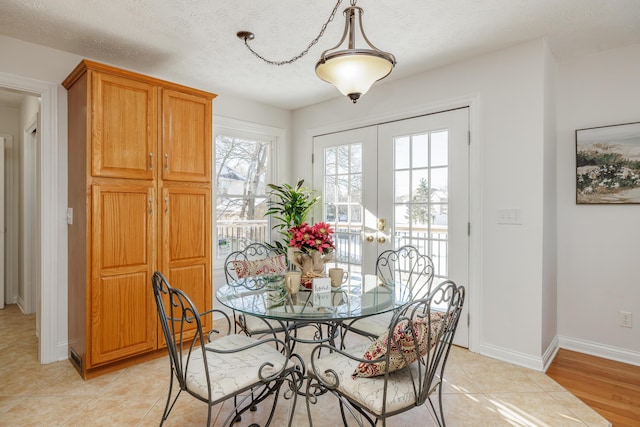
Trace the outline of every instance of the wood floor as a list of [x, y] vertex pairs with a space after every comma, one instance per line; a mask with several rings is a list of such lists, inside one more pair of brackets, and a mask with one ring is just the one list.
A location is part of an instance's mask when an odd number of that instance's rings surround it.
[[546, 374], [575, 395], [611, 422], [614, 427], [640, 426], [640, 367], [567, 350], [561, 348], [546, 373]]

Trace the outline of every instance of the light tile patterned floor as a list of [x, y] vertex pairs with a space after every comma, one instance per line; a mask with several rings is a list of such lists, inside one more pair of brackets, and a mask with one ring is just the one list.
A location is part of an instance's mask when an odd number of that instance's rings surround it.
[[[35, 336], [35, 316], [24, 316], [14, 304], [0, 311], [0, 330], [2, 334], [0, 345], [0, 426], [158, 426], [165, 403], [169, 376], [168, 361], [166, 357], [86, 381], [82, 379], [67, 360], [42, 366], [37, 362], [37, 340]], [[447, 425], [451, 427], [462, 426], [610, 426], [608, 422], [570, 393], [544, 374], [478, 355], [455, 347], [447, 365], [444, 403]], [[165, 426], [193, 426], [206, 424], [206, 405], [184, 394], [179, 400]], [[337, 402], [327, 394], [312, 408], [313, 426], [318, 427], [338, 427], [341, 423]], [[436, 426], [430, 411], [424, 406], [389, 419], [387, 427]], [[280, 398], [272, 426], [279, 427], [284, 426], [291, 402]], [[256, 412], [244, 416], [238, 427], [264, 421], [268, 405], [262, 403]], [[293, 426], [308, 426], [303, 398], [297, 400]], [[219, 404], [214, 410], [215, 426], [222, 426], [230, 407]]]

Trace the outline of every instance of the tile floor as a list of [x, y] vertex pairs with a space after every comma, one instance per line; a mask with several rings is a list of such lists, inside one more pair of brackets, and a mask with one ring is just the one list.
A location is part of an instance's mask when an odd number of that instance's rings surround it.
[[[82, 379], [67, 360], [42, 366], [37, 362], [37, 341], [35, 335], [35, 316], [24, 316], [14, 304], [0, 311], [0, 330], [2, 334], [0, 345], [0, 426], [158, 426], [165, 403], [169, 371], [166, 357], [86, 381]], [[444, 401], [447, 426], [610, 426], [606, 420], [543, 373], [533, 371], [455, 348], [447, 364]], [[193, 426], [206, 424], [206, 405], [184, 394], [179, 399], [165, 426]], [[338, 407], [331, 395], [325, 395], [312, 409], [313, 425], [319, 427], [341, 425]], [[387, 427], [423, 426], [429, 427], [437, 425], [425, 406], [388, 419]], [[291, 401], [280, 399], [272, 427], [284, 426]], [[244, 416], [238, 427], [264, 421], [267, 406], [263, 402], [256, 412]], [[293, 426], [307, 426], [304, 400], [297, 400]], [[222, 426], [229, 409], [223, 404], [213, 408], [215, 426]]]

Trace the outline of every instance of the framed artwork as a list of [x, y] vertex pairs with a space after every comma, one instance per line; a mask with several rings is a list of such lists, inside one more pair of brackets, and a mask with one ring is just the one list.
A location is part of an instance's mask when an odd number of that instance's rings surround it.
[[576, 204], [640, 204], [640, 122], [576, 130]]

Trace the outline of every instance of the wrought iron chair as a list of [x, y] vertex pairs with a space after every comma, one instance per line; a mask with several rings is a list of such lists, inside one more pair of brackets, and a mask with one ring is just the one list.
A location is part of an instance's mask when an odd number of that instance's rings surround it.
[[[430, 257], [420, 253], [418, 249], [413, 246], [407, 245], [395, 250], [386, 250], [379, 255], [376, 262], [376, 275], [385, 282], [401, 284], [403, 292], [409, 292], [409, 300], [427, 297], [431, 289], [434, 275], [434, 266]], [[376, 338], [386, 331], [393, 316], [393, 311], [382, 314], [374, 315], [355, 320], [343, 325], [342, 334], [343, 342], [348, 330], [372, 339]]]
[[[225, 260], [224, 265], [225, 277], [228, 285], [245, 288], [250, 290], [264, 286], [266, 281], [254, 279], [257, 277], [267, 277], [271, 275], [283, 275], [287, 268], [286, 256], [280, 253], [277, 249], [262, 243], [251, 243], [243, 249], [230, 253]], [[284, 331], [285, 327], [282, 323], [271, 319], [265, 319], [241, 313], [233, 313], [237, 330], [249, 336], [259, 336], [267, 334], [274, 335], [278, 332]]]
[[[464, 288], [451, 281], [445, 281], [436, 287], [427, 298], [415, 300], [394, 315], [387, 332], [374, 342], [347, 349], [341, 349], [325, 344], [316, 346], [312, 352], [310, 375], [313, 379], [307, 386], [307, 405], [315, 403], [315, 396], [327, 390], [338, 398], [344, 425], [347, 426], [347, 410], [361, 426], [364, 418], [374, 427], [381, 421], [382, 426], [386, 426], [386, 419], [428, 402], [439, 425], [446, 426], [442, 398], [442, 387], [444, 371], [463, 305], [465, 293]], [[438, 396], [438, 410], [432, 400], [437, 389]]]
[[[216, 309], [200, 313], [183, 291], [172, 287], [160, 272], [155, 272], [152, 278], [152, 284], [160, 322], [168, 350], [171, 369], [171, 378], [165, 407], [160, 425], [166, 421], [179, 396], [183, 391], [208, 404], [207, 426], [212, 425], [211, 408], [218, 403], [233, 398], [234, 406], [224, 423], [225, 427], [240, 419], [241, 414], [273, 394], [273, 404], [265, 425], [269, 425], [273, 417], [280, 388], [288, 375], [292, 375], [293, 365], [289, 360], [288, 350], [282, 341], [272, 338], [260, 340], [243, 335], [231, 334], [231, 322], [226, 314]], [[215, 324], [226, 327], [226, 334], [216, 329], [205, 334], [203, 327], [204, 316], [213, 316], [213, 312], [224, 317], [215, 320]], [[178, 393], [171, 399], [175, 381]], [[276, 349], [276, 345], [284, 351]]]

